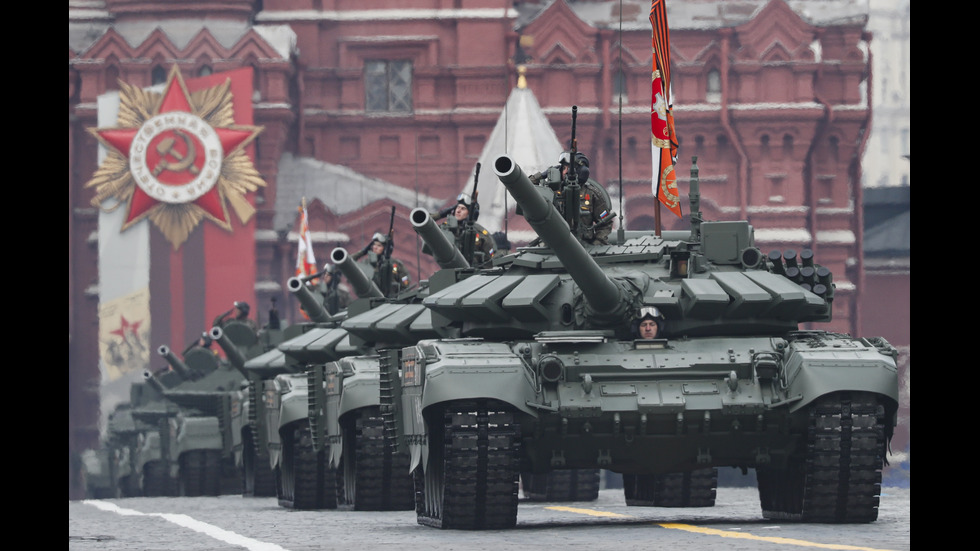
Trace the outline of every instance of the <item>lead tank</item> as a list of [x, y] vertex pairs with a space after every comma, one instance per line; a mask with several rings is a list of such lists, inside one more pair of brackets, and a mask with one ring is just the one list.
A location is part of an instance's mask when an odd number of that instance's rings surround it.
[[[764, 517], [814, 522], [870, 522], [877, 518], [882, 463], [896, 421], [897, 397], [896, 351], [883, 338], [859, 338], [818, 330], [800, 330], [800, 324], [831, 321], [834, 290], [831, 274], [809, 255], [765, 254], [755, 247], [749, 222], [701, 222], [696, 168], [692, 169], [692, 230], [653, 233], [621, 231], [605, 245], [588, 245], [576, 238], [553, 205], [553, 190], [533, 184], [509, 156], [496, 159], [494, 169], [543, 243], [495, 261], [495, 268], [470, 274], [457, 269], [458, 281], [434, 282], [425, 303], [436, 323], [459, 327], [461, 339], [428, 339], [400, 350], [394, 362], [401, 370], [382, 406], [392, 431], [391, 444], [408, 448], [417, 478], [416, 507], [419, 524], [468, 530], [511, 528], [516, 524], [519, 472], [541, 474], [563, 469], [604, 468], [623, 474], [627, 505], [653, 505], [668, 477], [726, 466], [756, 469]], [[656, 307], [666, 319], [658, 339], [638, 340], [630, 325], [644, 308]]]

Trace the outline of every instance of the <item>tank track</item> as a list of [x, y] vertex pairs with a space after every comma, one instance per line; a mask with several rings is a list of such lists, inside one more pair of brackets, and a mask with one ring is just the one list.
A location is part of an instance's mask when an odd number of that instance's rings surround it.
[[475, 530], [513, 528], [517, 523], [520, 431], [510, 407], [492, 400], [449, 402], [443, 413], [443, 427], [431, 427], [429, 444], [429, 460], [422, 490], [417, 493], [417, 512], [419, 524], [441, 528]]
[[289, 441], [284, 443], [282, 465], [279, 471], [278, 500], [280, 506], [299, 510], [332, 509], [337, 508], [337, 481], [336, 470], [328, 467], [324, 452], [314, 452], [311, 433], [309, 426], [299, 426], [289, 431], [288, 436]]
[[715, 503], [718, 473], [714, 467], [686, 472], [661, 475], [639, 475], [623, 474], [624, 493], [627, 506], [662, 507], [678, 508], [691, 507], [713, 507]]
[[555, 502], [592, 501], [598, 499], [600, 473], [598, 469], [570, 469], [568, 470], [556, 470], [545, 474], [521, 473], [523, 493], [526, 499], [530, 501]]
[[412, 475], [409, 471], [409, 456], [405, 453], [397, 453], [386, 444], [384, 436], [384, 421], [378, 407], [369, 407], [358, 411], [353, 423], [344, 428], [344, 449], [342, 463], [342, 485], [340, 489], [339, 502], [349, 508], [362, 511], [379, 511], [412, 510], [414, 506], [414, 492]]
[[243, 454], [242, 483], [244, 497], [269, 497], [277, 495], [277, 488], [276, 477], [269, 465], [269, 457], [265, 455], [258, 455], [252, 439], [249, 435], [243, 443]]
[[188, 497], [209, 496], [215, 496], [220, 495], [221, 474], [220, 455], [220, 450], [191, 450], [181, 455], [179, 459], [179, 480], [180, 488], [179, 495]]
[[836, 523], [865, 523], [877, 520], [885, 442], [884, 408], [875, 394], [842, 392], [822, 397], [810, 406], [807, 438], [804, 455], [791, 458], [787, 467], [781, 469], [757, 468], [758, 487], [764, 517], [770, 519]]
[[164, 461], [152, 461], [146, 463], [143, 468], [142, 483], [142, 493], [144, 497], [159, 497], [172, 495], [172, 487], [167, 466]]

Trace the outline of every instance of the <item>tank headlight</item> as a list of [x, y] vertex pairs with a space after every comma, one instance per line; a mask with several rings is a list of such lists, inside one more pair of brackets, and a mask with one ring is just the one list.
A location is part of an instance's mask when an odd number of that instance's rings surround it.
[[543, 381], [551, 383], [557, 382], [563, 378], [564, 374], [564, 365], [559, 358], [552, 356], [543, 356], [538, 363], [538, 372]]

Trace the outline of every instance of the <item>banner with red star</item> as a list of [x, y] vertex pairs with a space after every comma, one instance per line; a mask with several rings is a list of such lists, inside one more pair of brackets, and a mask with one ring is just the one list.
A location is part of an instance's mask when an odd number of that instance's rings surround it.
[[88, 129], [108, 151], [105, 159], [85, 187], [96, 189], [92, 205], [109, 210], [124, 207], [127, 212], [121, 232], [147, 217], [157, 226], [176, 251], [204, 217], [230, 232], [232, 227], [227, 207], [229, 202], [244, 225], [256, 212], [245, 195], [265, 185], [245, 150], [261, 131], [262, 127], [235, 123], [230, 79], [205, 89], [190, 92], [176, 64], [172, 69], [162, 94], [145, 90], [120, 82], [120, 103], [117, 127]]
[[150, 327], [149, 296], [148, 290], [144, 288], [138, 292], [99, 304], [99, 346], [106, 382], [112, 382], [130, 374], [141, 375], [149, 366], [151, 348], [149, 342]]

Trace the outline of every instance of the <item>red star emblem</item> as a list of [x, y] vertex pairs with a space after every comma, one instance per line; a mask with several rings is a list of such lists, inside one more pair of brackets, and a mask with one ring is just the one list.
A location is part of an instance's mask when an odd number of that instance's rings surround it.
[[119, 329], [114, 330], [109, 333], [119, 336], [125, 339], [127, 334], [136, 336], [142, 321], [129, 322], [124, 316], [120, 315], [120, 325]]
[[[101, 129], [96, 131], [104, 143], [130, 159], [132, 172], [137, 184], [130, 199], [128, 213], [124, 226], [140, 218], [160, 202], [173, 203], [192, 202], [200, 207], [223, 226], [228, 226], [229, 221], [219, 186], [215, 185], [220, 169], [220, 162], [253, 139], [261, 129], [253, 127], [244, 129], [212, 127], [194, 114], [188, 90], [179, 72], [174, 69], [169, 77], [163, 97], [152, 118], [138, 128]], [[211, 145], [220, 144], [220, 151], [207, 149], [209, 144], [203, 137], [213, 133]], [[193, 117], [186, 127], [176, 121], [189, 115]], [[167, 124], [168, 114], [175, 123]], [[204, 193], [192, 193], [195, 189]], [[156, 193], [147, 193], [148, 188]]]

